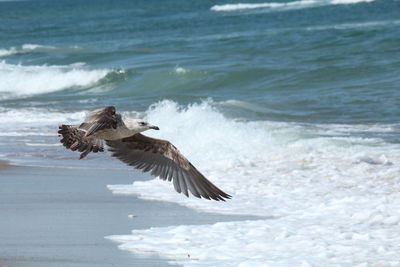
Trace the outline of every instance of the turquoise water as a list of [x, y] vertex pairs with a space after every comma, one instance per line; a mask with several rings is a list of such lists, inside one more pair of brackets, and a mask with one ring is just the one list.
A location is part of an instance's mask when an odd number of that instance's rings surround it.
[[[250, 8], [234, 5], [228, 10], [217, 10], [231, 1], [171, 1], [6, 1], [0, 3], [0, 107], [8, 110], [32, 107], [62, 111], [77, 111], [112, 104], [124, 111], [145, 110], [151, 104], [163, 99], [170, 99], [184, 105], [209, 98], [218, 103], [229, 100], [242, 101], [244, 105], [219, 105], [219, 109], [228, 116], [257, 120], [291, 121], [313, 123], [399, 123], [400, 79], [400, 2], [389, 0], [363, 1], [304, 1], [288, 2], [278, 1], [273, 5]], [[75, 77], [91, 70], [106, 70], [106, 75], [95, 76], [85, 83], [63, 81], [74, 77], [60, 75], [52, 81], [51, 67], [58, 72], [65, 73], [76, 69]], [[41, 69], [25, 69], [34, 66]], [[34, 79], [39, 73], [41, 78]]]
[[[115, 105], [119, 111], [131, 116], [148, 117], [153, 108], [160, 113], [150, 120], [159, 121], [171, 109], [177, 109], [168, 116], [169, 124], [163, 126], [164, 134], [173, 129], [183, 129], [179, 117], [186, 111], [198, 126], [213, 128], [218, 120], [213, 117], [221, 115], [231, 121], [289, 123], [287, 129], [300, 135], [292, 140], [325, 135], [324, 130], [315, 130], [322, 125], [340, 129], [328, 136], [377, 137], [391, 143], [399, 143], [400, 93], [400, 2], [389, 0], [309, 0], [286, 2], [253, 2], [247, 5], [225, 1], [218, 2], [212, 1], [53, 1], [39, 0], [35, 1], [0, 1], [0, 156], [6, 159], [33, 159], [38, 162], [65, 156], [66, 152], [59, 147], [56, 133], [58, 125], [64, 123], [80, 123], [87, 111], [106, 105]], [[214, 110], [210, 119], [208, 112], [196, 113], [192, 106], [198, 104]], [[265, 128], [256, 130], [271, 132], [279, 126]], [[163, 110], [165, 100], [171, 101], [167, 110]], [[304, 127], [310, 133], [306, 134], [295, 127]], [[286, 134], [273, 142], [283, 142]], [[248, 133], [231, 138], [246, 138]], [[203, 138], [216, 139], [212, 134]], [[185, 142], [194, 142], [188, 137]]]

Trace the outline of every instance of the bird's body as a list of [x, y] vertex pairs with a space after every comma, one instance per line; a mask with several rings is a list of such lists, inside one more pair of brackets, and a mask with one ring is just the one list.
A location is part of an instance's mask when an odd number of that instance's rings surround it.
[[[95, 131], [89, 136], [86, 137], [89, 138], [100, 139], [105, 140], [116, 140], [128, 137], [138, 133], [137, 131], [129, 129], [121, 119], [121, 122], [118, 122], [116, 128], [107, 128]], [[81, 124], [81, 126], [77, 127], [82, 130], [84, 129]]]
[[[85, 136], [89, 138], [95, 138], [105, 140], [116, 140], [131, 136], [144, 130], [135, 126], [135, 122], [137, 122], [138, 126], [141, 120], [135, 120], [127, 118], [123, 121], [121, 114], [117, 114], [114, 107], [105, 107], [107, 108], [98, 109], [93, 111], [87, 115], [84, 122], [77, 128], [85, 132]], [[127, 123], [130, 127], [128, 128]]]
[[79, 125], [61, 125], [58, 132], [62, 137], [61, 142], [65, 147], [74, 151], [82, 152], [80, 158], [84, 158], [91, 152], [104, 152], [103, 140], [109, 146], [113, 156], [119, 159], [129, 165], [144, 172], [150, 172], [152, 175], [157, 176], [164, 180], [173, 181], [174, 187], [177, 192], [183, 193], [188, 197], [188, 190], [196, 197], [209, 199], [220, 200], [232, 197], [219, 189], [208, 180], [180, 153], [178, 149], [169, 142], [164, 140], [152, 138], [141, 134], [141, 132], [151, 129], [160, 130], [157, 126], [152, 125], [142, 120], [126, 118], [122, 120], [122, 116], [115, 111], [115, 107], [111, 106], [95, 110], [88, 114], [83, 123]]

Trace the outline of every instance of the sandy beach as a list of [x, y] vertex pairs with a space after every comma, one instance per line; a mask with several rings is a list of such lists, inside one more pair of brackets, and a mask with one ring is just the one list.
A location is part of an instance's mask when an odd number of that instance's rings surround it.
[[141, 200], [133, 196], [114, 195], [107, 189], [106, 184], [123, 183], [129, 183], [133, 181], [132, 172], [125, 170], [107, 170], [25, 167], [4, 170], [0, 172], [1, 185], [0, 192], [0, 212], [2, 219], [0, 223], [0, 265], [7, 266], [169, 266], [167, 261], [154, 254], [140, 255], [118, 249], [118, 244], [103, 237], [116, 234], [128, 234], [135, 229], [146, 229], [153, 227], [188, 224], [203, 224], [243, 219], [243, 216], [227, 216], [202, 213], [166, 202]]

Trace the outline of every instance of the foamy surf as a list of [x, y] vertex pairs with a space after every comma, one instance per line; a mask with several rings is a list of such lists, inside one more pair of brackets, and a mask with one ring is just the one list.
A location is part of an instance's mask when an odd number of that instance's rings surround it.
[[[400, 179], [398, 171], [400, 145], [387, 142], [375, 134], [382, 127], [384, 134], [396, 128], [392, 125], [358, 125], [353, 129], [353, 125], [319, 125], [312, 127], [303, 124], [261, 121], [238, 121], [224, 116], [208, 102], [181, 107], [176, 102], [164, 101], [152, 106], [146, 113], [147, 119], [160, 127], [163, 131], [147, 133], [153, 136], [170, 140], [213, 182], [228, 193], [233, 195], [233, 199], [224, 203], [187, 198], [174, 192], [171, 185], [157, 179], [143, 182], [135, 182], [131, 185], [109, 185], [113, 193], [134, 194], [144, 198], [175, 202], [185, 206], [204, 211], [229, 214], [241, 214], [265, 216], [265, 220], [247, 221], [200, 226], [181, 226], [133, 231], [133, 235], [108, 237], [123, 244], [119, 248], [142, 253], [149, 251], [157, 252], [177, 263], [187, 266], [259, 266], [263, 264], [300, 265], [308, 266], [336, 264], [340, 265], [369, 264], [383, 265], [400, 264], [395, 250], [400, 240], [400, 212], [397, 208], [400, 203]], [[358, 135], [360, 131], [366, 133], [372, 130], [371, 137]]]
[[102, 69], [94, 70], [85, 67], [82, 63], [62, 66], [53, 66], [49, 65], [35, 66], [29, 66], [8, 64], [4, 61], [0, 61], [0, 80], [2, 81], [0, 84], [0, 99], [11, 98], [15, 98], [35, 95], [63, 90], [69, 88], [90, 86], [104, 78], [107, 74], [112, 72], [112, 70]]
[[79, 124], [84, 118], [86, 113], [85, 111], [69, 112], [63, 112], [41, 108], [11, 109], [0, 108], [0, 116], [2, 119], [0, 125], [0, 137], [19, 138], [19, 137], [36, 136], [43, 138], [46, 136], [57, 136], [57, 126], [63, 123], [70, 124]]
[[2, 118], [2, 124], [0, 124], [0, 128], [5, 127], [14, 128], [20, 126], [35, 126], [38, 128], [45, 126], [53, 125], [64, 121], [71, 123], [77, 123], [85, 117], [86, 111], [68, 112], [63, 112], [42, 108], [10, 109], [0, 108], [0, 114]]
[[176, 68], [175, 66], [175, 72], [178, 74], [184, 74], [188, 72], [189, 72], [189, 70], [182, 67], [177, 66]]
[[20, 46], [14, 46], [7, 48], [0, 48], [0, 57], [5, 57], [15, 55], [31, 53], [49, 53], [56, 52], [71, 51], [76, 50], [81, 48], [77, 46], [75, 46], [57, 47], [48, 45], [32, 44], [24, 44]]
[[43, 45], [35, 44], [25, 44], [21, 46], [14, 46], [7, 49], [0, 49], [0, 57], [8, 56], [18, 54], [23, 54], [33, 52], [42, 52], [56, 49], [56, 47], [52, 46]]
[[376, 0], [300, 0], [302, 1], [282, 2], [255, 3], [240, 3], [219, 5], [215, 5], [210, 8], [212, 11], [216, 11], [218, 12], [223, 11], [227, 12], [228, 11], [236, 11], [254, 9], [261, 9], [282, 10], [301, 9], [306, 8], [322, 6], [333, 5], [343, 5], [372, 2]]

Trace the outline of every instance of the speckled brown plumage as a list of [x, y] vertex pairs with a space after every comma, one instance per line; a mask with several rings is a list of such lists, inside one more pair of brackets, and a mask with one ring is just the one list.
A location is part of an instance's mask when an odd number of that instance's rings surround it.
[[85, 132], [80, 130], [75, 126], [69, 125], [61, 125], [58, 132], [63, 138], [59, 141], [68, 149], [74, 151], [78, 150], [80, 152], [84, 152], [80, 156], [81, 159], [85, 157], [88, 153], [92, 152], [96, 153], [97, 152], [103, 152], [104, 148], [101, 140], [94, 139], [90, 139], [85, 136]]
[[106, 141], [112, 153], [112, 156], [116, 157], [127, 164], [136, 168], [144, 172], [149, 172], [154, 176], [158, 176], [164, 180], [173, 181], [174, 187], [177, 192], [184, 193], [187, 197], [189, 191], [195, 196], [199, 198], [213, 199], [218, 201], [220, 200], [231, 199], [230, 195], [225, 193], [213, 184], [207, 179], [180, 153], [178, 149], [169, 142], [165, 140], [150, 138], [139, 133], [130, 137], [114, 141]]

